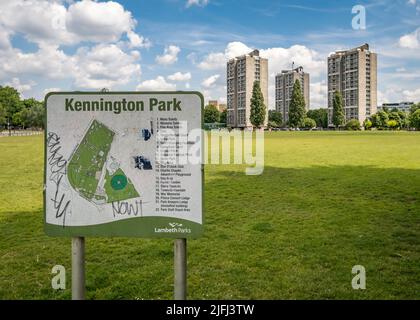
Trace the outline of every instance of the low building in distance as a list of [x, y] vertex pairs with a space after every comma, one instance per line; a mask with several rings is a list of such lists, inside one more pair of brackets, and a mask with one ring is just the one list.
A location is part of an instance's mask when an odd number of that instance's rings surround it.
[[267, 112], [264, 126], [266, 126], [268, 121], [268, 60], [259, 56], [259, 51], [254, 49], [251, 53], [231, 59], [227, 63], [227, 126], [230, 128], [252, 128], [252, 125], [250, 121], [250, 109], [253, 86], [255, 81], [259, 81], [263, 95], [265, 104], [267, 108]]
[[378, 111], [382, 111], [385, 109], [389, 110], [387, 111], [391, 111], [394, 109], [408, 113], [409, 113], [411, 108], [414, 104], [414, 102], [400, 102], [398, 103], [383, 103], [381, 107], [380, 105], [378, 108]]
[[301, 85], [302, 93], [304, 97], [306, 110], [309, 111], [310, 101], [310, 78], [309, 74], [303, 71], [303, 67], [300, 67], [289, 70], [284, 70], [280, 73], [276, 75], [275, 80], [275, 106], [276, 110], [282, 113], [283, 118], [284, 122], [288, 122], [289, 118], [289, 107], [292, 96], [293, 87], [296, 80], [299, 80]]
[[227, 105], [225, 104], [219, 104], [218, 109], [221, 113], [222, 112], [226, 110], [227, 110]]
[[218, 100], [209, 100], [208, 105], [211, 105], [216, 107], [219, 112], [222, 112], [227, 109], [227, 105], [225, 104], [219, 104]]
[[350, 50], [335, 52], [328, 57], [328, 100], [329, 124], [332, 125], [333, 104], [334, 92], [339, 91], [343, 98], [345, 115], [346, 121], [353, 119], [357, 119], [361, 124], [369, 116], [377, 112], [377, 54], [370, 51], [368, 43], [361, 46]]

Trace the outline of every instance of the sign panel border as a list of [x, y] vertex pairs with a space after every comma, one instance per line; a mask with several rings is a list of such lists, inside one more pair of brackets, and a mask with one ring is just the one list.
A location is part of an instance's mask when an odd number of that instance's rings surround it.
[[[201, 129], [204, 130], [204, 97], [201, 92], [197, 91], [108, 91], [104, 92], [92, 91], [60, 91], [47, 93], [44, 99], [45, 110], [44, 121], [44, 171], [43, 204], [44, 231], [48, 236], [59, 237], [125, 237], [148, 238], [184, 238], [193, 239], [201, 237], [204, 232], [205, 215], [204, 214], [204, 176], [204, 163], [201, 164], [201, 173], [202, 187], [201, 191], [202, 207], [202, 219], [201, 224], [188, 220], [177, 218], [157, 216], [151, 216], [131, 218], [112, 222], [88, 226], [62, 226], [47, 223], [46, 214], [47, 155], [48, 113], [48, 98], [55, 95], [173, 95], [177, 94], [184, 95], [195, 95], [199, 97], [200, 101]], [[193, 231], [190, 233], [168, 232], [160, 233], [153, 232], [152, 226], [159, 228], [167, 228], [169, 219], [172, 222], [182, 223], [184, 228], [189, 228]], [[201, 158], [204, 162], [204, 148], [205, 146], [204, 137], [202, 134], [201, 139]], [[160, 220], [159, 225], [155, 223]], [[138, 231], [141, 230], [141, 235]]]

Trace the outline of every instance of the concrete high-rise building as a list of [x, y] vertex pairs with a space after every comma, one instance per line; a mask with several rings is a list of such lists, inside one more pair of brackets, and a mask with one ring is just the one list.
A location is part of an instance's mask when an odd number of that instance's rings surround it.
[[288, 122], [289, 118], [289, 107], [292, 95], [293, 89], [294, 84], [297, 79], [300, 83], [305, 102], [305, 106], [307, 111], [309, 110], [310, 102], [310, 79], [309, 74], [304, 72], [303, 67], [299, 67], [291, 70], [284, 70], [280, 73], [276, 75], [275, 80], [275, 106], [276, 110], [282, 113], [283, 118], [284, 122]]
[[251, 128], [252, 126], [250, 119], [250, 102], [252, 95], [253, 86], [255, 81], [259, 81], [267, 111], [266, 118], [264, 126], [266, 126], [268, 121], [268, 60], [260, 57], [258, 49], [248, 54], [231, 59], [227, 63], [227, 126], [231, 128]]
[[346, 121], [353, 119], [357, 119], [362, 124], [367, 117], [377, 112], [377, 54], [370, 51], [368, 43], [364, 45], [347, 51], [338, 51], [332, 54], [328, 58], [328, 100], [329, 124], [332, 125], [333, 105], [334, 92], [339, 91], [343, 97], [345, 115]]

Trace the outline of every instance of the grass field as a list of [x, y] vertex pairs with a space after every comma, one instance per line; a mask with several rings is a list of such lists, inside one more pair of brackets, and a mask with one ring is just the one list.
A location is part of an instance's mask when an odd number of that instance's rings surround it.
[[[188, 242], [189, 281], [188, 299], [418, 299], [420, 291], [420, 133], [394, 132], [368, 132], [364, 133], [334, 132], [279, 132], [266, 134], [265, 144], [265, 170], [262, 176], [245, 176], [243, 166], [227, 165], [206, 165], [205, 197], [206, 225], [204, 237]], [[70, 253], [70, 239], [46, 237], [43, 232], [42, 193], [43, 161], [43, 137], [0, 138], [0, 181], [2, 188], [0, 195], [0, 299], [69, 299], [71, 266]], [[173, 291], [172, 240], [158, 240], [115, 238], [88, 238], [86, 242], [87, 250], [87, 297], [91, 299], [171, 299]], [[67, 289], [59, 292], [51, 289], [51, 269], [57, 263], [67, 268]], [[366, 267], [366, 290], [353, 290], [351, 286], [352, 268], [356, 263]]]

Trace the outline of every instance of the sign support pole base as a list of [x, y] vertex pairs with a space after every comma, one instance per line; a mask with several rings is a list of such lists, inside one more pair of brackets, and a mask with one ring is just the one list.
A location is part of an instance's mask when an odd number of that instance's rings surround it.
[[72, 300], [85, 300], [85, 237], [73, 237], [72, 240]]
[[186, 239], [175, 239], [174, 242], [174, 300], [186, 300], [187, 290], [187, 243]]

